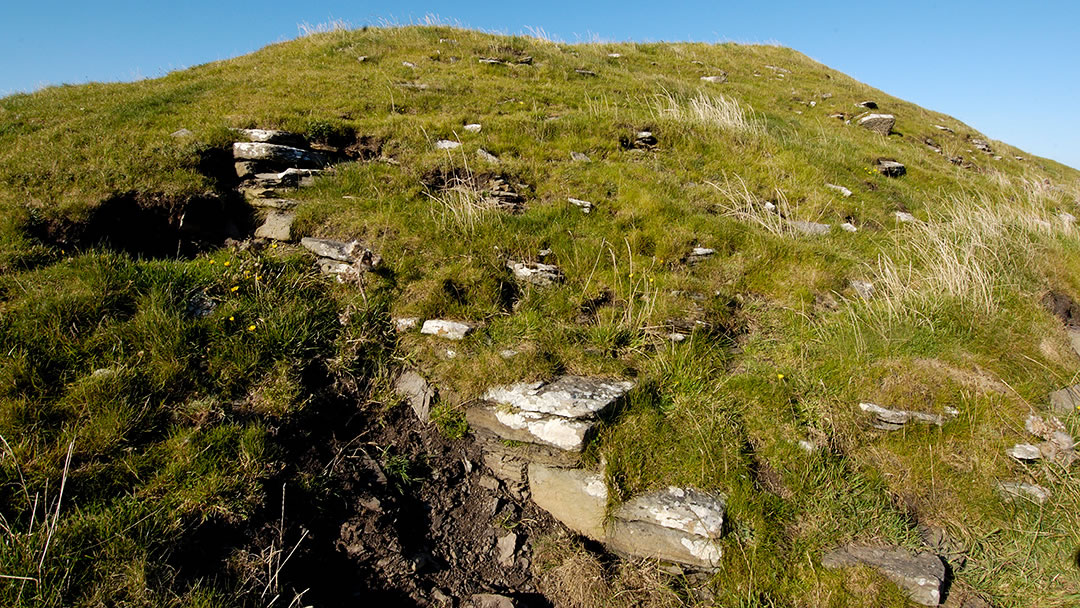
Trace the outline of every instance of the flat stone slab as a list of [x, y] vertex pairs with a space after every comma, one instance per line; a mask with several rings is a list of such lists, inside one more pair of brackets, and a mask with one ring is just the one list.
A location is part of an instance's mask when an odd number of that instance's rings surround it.
[[1063, 414], [1076, 413], [1080, 406], [1080, 384], [1076, 384], [1050, 393], [1049, 398], [1052, 410], [1057, 413]]
[[792, 220], [787, 223], [796, 231], [808, 235], [822, 235], [830, 233], [830, 225], [813, 222], [796, 220]]
[[474, 326], [470, 324], [450, 320], [432, 319], [424, 322], [421, 328], [421, 334], [432, 335], [452, 340], [461, 340], [474, 330]]
[[1008, 500], [1015, 500], [1020, 499], [1029, 500], [1041, 505], [1049, 501], [1052, 495], [1049, 490], [1039, 485], [1022, 482], [1000, 481], [997, 485], [997, 490], [1002, 497]]
[[727, 82], [727, 77], [726, 73], [720, 73], [722, 74], [707, 76], [702, 76], [700, 80], [708, 83], [719, 84]]
[[881, 135], [889, 135], [895, 125], [896, 120], [894, 116], [890, 114], [874, 114], [870, 114], [859, 119], [856, 124]]
[[436, 149], [445, 150], [455, 149], [461, 146], [460, 142], [449, 140], [438, 140], [435, 144]]
[[274, 210], [270, 210], [267, 214], [265, 220], [255, 231], [254, 236], [258, 238], [262, 238], [279, 241], [287, 241], [291, 240], [291, 228], [296, 216], [292, 211]]
[[622, 505], [616, 512], [606, 539], [607, 544], [618, 552], [675, 562], [703, 569], [714, 569], [720, 566], [721, 550], [717, 542], [722, 533], [726, 506], [722, 499], [691, 488], [671, 487], [633, 498]]
[[897, 178], [906, 175], [906, 167], [901, 163], [897, 161], [889, 159], [878, 159], [875, 163], [876, 170], [881, 174], [887, 177]]
[[528, 481], [533, 502], [573, 531], [595, 540], [602, 541], [605, 536], [604, 524], [608, 499], [607, 487], [601, 475], [586, 470], [551, 467], [531, 462], [528, 466]]
[[327, 258], [352, 264], [360, 263], [371, 268], [377, 267], [381, 259], [370, 250], [365, 247], [358, 241], [354, 240], [346, 242], [328, 239], [306, 237], [300, 240], [302, 246], [321, 258]]
[[591, 202], [576, 198], [568, 197], [568, 202], [580, 208], [582, 213], [589, 214], [594, 206]]
[[[870, 403], [860, 403], [859, 408], [864, 411], [875, 416], [874, 427], [883, 430], [897, 430], [910, 422], [915, 422], [940, 426], [947, 420], [946, 416], [921, 412], [891, 409]], [[953, 416], [959, 414], [954, 410], [946, 408], [946, 415]]]
[[690, 264], [696, 264], [715, 255], [716, 251], [715, 249], [702, 247], [694, 247], [686, 258], [686, 262]]
[[288, 146], [300, 148], [306, 147], [307, 143], [305, 137], [299, 134], [280, 130], [256, 129], [233, 129], [234, 132], [245, 139], [249, 142], [268, 143]]
[[557, 266], [541, 263], [520, 262], [514, 261], [507, 261], [507, 266], [512, 272], [516, 279], [539, 286], [550, 286], [562, 282], [565, 278], [564, 274]]
[[633, 387], [634, 382], [575, 376], [563, 376], [549, 383], [540, 382], [528, 383], [521, 383], [489, 389], [483, 396], [484, 400], [512, 407], [519, 410], [573, 418], [599, 415]]
[[395, 392], [407, 401], [419, 420], [425, 423], [430, 421], [430, 408], [435, 395], [435, 390], [420, 374], [413, 370], [406, 370], [398, 377], [393, 386]]
[[825, 554], [822, 559], [822, 565], [829, 569], [863, 565], [867, 565], [876, 569], [906, 592], [914, 602], [927, 606], [936, 606], [941, 603], [946, 572], [945, 565], [939, 557], [931, 553], [925, 552], [914, 554], [902, 548], [853, 545], [836, 549]]
[[300, 168], [320, 168], [326, 165], [326, 160], [322, 155], [312, 151], [283, 145], [255, 142], [238, 142], [233, 144], [233, 156], [237, 160], [263, 161]]
[[830, 189], [839, 192], [843, 198], [847, 198], [853, 195], [851, 190], [843, 186], [833, 184], [829, 183], [826, 183], [825, 186]]
[[598, 421], [591, 419], [580, 419], [520, 410], [487, 402], [482, 402], [469, 408], [466, 413], [466, 419], [471, 427], [486, 430], [505, 440], [550, 446], [566, 452], [581, 453]]

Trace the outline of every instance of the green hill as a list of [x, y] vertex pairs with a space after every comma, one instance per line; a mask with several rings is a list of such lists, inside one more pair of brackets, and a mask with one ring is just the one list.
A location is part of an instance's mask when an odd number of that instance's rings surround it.
[[[1069, 344], [1080, 318], [1080, 172], [985, 137], [956, 120], [874, 90], [786, 48], [731, 44], [565, 44], [439, 26], [329, 31], [143, 82], [53, 87], [0, 100], [0, 603], [13, 606], [331, 606], [366, 600], [388, 605], [462, 605], [473, 593], [502, 593], [524, 606], [907, 606], [909, 597], [874, 568], [824, 569], [823, 554], [852, 542], [930, 552], [947, 563], [946, 606], [1074, 606], [1080, 597], [1080, 488], [1062, 436], [1080, 431], [1074, 407], [1052, 407], [1049, 393], [1075, 383], [1080, 360]], [[491, 387], [565, 375], [630, 379], [635, 386], [600, 423], [575, 465], [603, 476], [610, 515], [633, 497], [667, 486], [693, 487], [725, 498], [720, 568], [704, 573], [612, 553], [561, 528], [522, 488], [497, 477], [464, 412]], [[234, 144], [250, 128], [296, 133], [316, 173], [250, 180], [260, 163], [234, 167]], [[367, 255], [337, 281], [321, 273], [301, 237], [359, 242]], [[416, 369], [437, 391], [427, 426], [393, 388], [401, 370]], [[428, 335], [400, 320], [456, 320], [474, 328], [461, 342]], [[287, 237], [251, 238], [267, 218], [285, 222]], [[1015, 444], [1040, 444], [1036, 460], [1009, 455]], [[511, 560], [496, 557], [509, 533]]]

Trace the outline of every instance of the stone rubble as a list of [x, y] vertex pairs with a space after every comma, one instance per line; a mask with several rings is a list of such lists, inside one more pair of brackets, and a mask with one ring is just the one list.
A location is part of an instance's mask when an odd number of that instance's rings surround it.
[[857, 545], [851, 545], [828, 552], [822, 558], [822, 566], [831, 569], [867, 565], [876, 569], [906, 592], [912, 601], [927, 606], [937, 606], [942, 602], [946, 576], [946, 568], [940, 557], [928, 552], [915, 554], [898, 547], [881, 547]]
[[522, 281], [543, 287], [550, 286], [564, 281], [565, 277], [562, 271], [556, 266], [550, 264], [525, 262], [507, 261], [507, 266], [516, 278]]

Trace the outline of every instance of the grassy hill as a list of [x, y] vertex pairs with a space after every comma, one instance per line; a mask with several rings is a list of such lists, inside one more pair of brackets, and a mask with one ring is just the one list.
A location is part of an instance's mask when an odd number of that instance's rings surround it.
[[[986, 138], [958, 121], [870, 88], [786, 48], [731, 44], [564, 44], [438, 26], [325, 32], [142, 82], [54, 87], [0, 99], [0, 604], [16, 606], [249, 606], [284, 605], [307, 589], [303, 604], [340, 605], [349, 594], [380, 587], [378, 578], [348, 583], [351, 565], [333, 543], [355, 481], [335, 467], [362, 452], [387, 470], [402, 500], [450, 489], [431, 473], [470, 441], [461, 408], [491, 385], [570, 374], [633, 377], [638, 388], [583, 455], [585, 464], [603, 472], [616, 501], [657, 486], [691, 485], [726, 495], [731, 531], [723, 538], [724, 569], [712, 577], [667, 577], [647, 563], [615, 560], [574, 543], [534, 538], [530, 574], [545, 601], [560, 605], [906, 606], [905, 596], [872, 570], [822, 570], [821, 551], [855, 540], [923, 549], [927, 528], [943, 533], [952, 555], [951, 605], [979, 598], [1001, 607], [1075, 605], [1080, 591], [1080, 484], [1067, 465], [1017, 462], [1006, 450], [1032, 440], [1024, 427], [1030, 413], [1048, 413], [1047, 393], [1075, 382], [1080, 361], [1070, 349], [1065, 327], [1044, 302], [1080, 298], [1080, 231], [1065, 214], [1080, 216], [1080, 172]], [[250, 229], [228, 155], [236, 127], [298, 132], [322, 147], [350, 149], [349, 159], [287, 196], [299, 200], [294, 235], [359, 240], [383, 257], [382, 267], [351, 286], [322, 277], [299, 246], [186, 237], [185, 222]], [[436, 438], [393, 440], [408, 418], [389, 384], [406, 365], [421, 370], [439, 389]], [[958, 410], [945, 424], [876, 431], [858, 403], [937, 414]], [[397, 317], [468, 320], [480, 328], [460, 344], [393, 329]], [[556, 264], [566, 280], [543, 289], [513, 280], [507, 260]], [[1046, 504], [1002, 498], [998, 481], [1027, 481], [1051, 491]], [[857, 125], [865, 100], [897, 119], [888, 137]], [[518, 194], [515, 211], [492, 208], [483, 201], [499, 183]], [[876, 169], [882, 157], [905, 164], [906, 176], [889, 178]], [[806, 234], [798, 222], [828, 224], [823, 234]], [[1070, 434], [1080, 431], [1075, 413], [1060, 416]], [[455, 583], [481, 592], [484, 581], [463, 578]], [[695, 247], [716, 250], [699, 261], [689, 257]], [[641, 131], [652, 132], [656, 144], [635, 144]], [[333, 577], [319, 564], [335, 555]], [[566, 199], [591, 201], [589, 214]]]

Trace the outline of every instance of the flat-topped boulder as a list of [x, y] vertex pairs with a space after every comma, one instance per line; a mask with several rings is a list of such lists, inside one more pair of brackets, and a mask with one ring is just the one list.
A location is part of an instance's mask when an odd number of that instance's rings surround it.
[[876, 569], [906, 592], [913, 602], [928, 606], [936, 606], [941, 603], [946, 579], [946, 568], [940, 557], [926, 551], [916, 554], [899, 547], [885, 547], [852, 545], [833, 550], [825, 554], [822, 559], [822, 565], [829, 569], [866, 565]]
[[519, 280], [539, 286], [548, 286], [563, 282], [565, 277], [562, 271], [556, 266], [548, 264], [527, 262], [507, 261], [507, 266], [512, 272], [515, 277]]
[[572, 455], [582, 451], [602, 415], [633, 387], [633, 382], [575, 376], [564, 376], [552, 382], [519, 383], [490, 389], [465, 413], [470, 426], [506, 440], [517, 441], [555, 448]]
[[573, 531], [604, 544], [612, 551], [635, 558], [659, 559], [703, 570], [714, 570], [720, 565], [721, 551], [717, 543], [722, 533], [726, 507], [722, 498], [691, 488], [670, 487], [635, 497], [624, 503], [607, 519], [608, 491], [602, 475], [590, 471], [561, 468], [532, 463], [528, 467], [528, 478], [532, 501]]
[[710, 570], [720, 567], [721, 550], [717, 542], [722, 533], [725, 513], [725, 504], [721, 498], [690, 488], [670, 487], [633, 498], [622, 505], [615, 512], [605, 540], [606, 544], [617, 552], [634, 556], [658, 559]]
[[268, 143], [254, 142], [238, 142], [233, 144], [233, 155], [236, 160], [243, 161], [259, 161], [298, 168], [321, 168], [327, 164], [325, 157], [314, 151], [288, 146]]
[[878, 134], [887, 136], [891, 133], [892, 129], [895, 125], [896, 120], [894, 116], [890, 114], [881, 114], [873, 113], [860, 118], [857, 122], [858, 125]]
[[906, 175], [906, 167], [900, 162], [890, 159], [883, 159], [885, 158], [875, 160], [875, 169], [881, 174], [887, 177], [897, 178]]
[[292, 225], [295, 219], [295, 213], [288, 210], [270, 209], [266, 214], [264, 221], [255, 231], [254, 236], [257, 238], [262, 238], [279, 241], [287, 241], [291, 240], [291, 231]]
[[944, 424], [948, 417], [955, 417], [959, 413], [951, 408], [946, 408], [944, 415], [913, 411], [886, 408], [872, 403], [860, 403], [859, 407], [863, 411], [873, 415], [873, 426], [881, 430], [899, 430], [909, 423], [913, 422], [940, 426]]
[[280, 130], [258, 129], [232, 129], [236, 134], [249, 142], [277, 144], [299, 148], [303, 148], [307, 146], [307, 142], [304, 136], [299, 134]]

